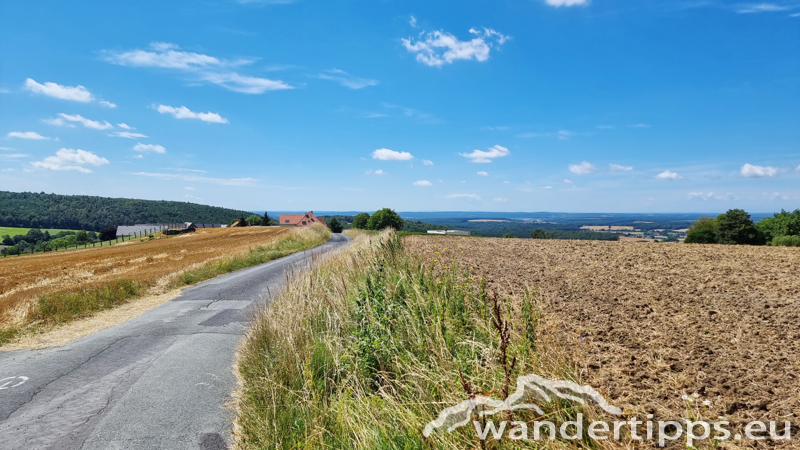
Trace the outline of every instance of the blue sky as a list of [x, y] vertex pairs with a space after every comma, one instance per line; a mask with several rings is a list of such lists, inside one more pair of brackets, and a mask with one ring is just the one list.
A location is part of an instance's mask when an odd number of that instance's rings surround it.
[[800, 205], [800, 3], [780, 0], [757, 2], [602, 0], [407, 1], [219, 0], [190, 2], [3, 2], [0, 23], [0, 190], [177, 200], [255, 210], [373, 210], [384, 206], [404, 211], [451, 210], [603, 212], [714, 212], [736, 207], [762, 213]]

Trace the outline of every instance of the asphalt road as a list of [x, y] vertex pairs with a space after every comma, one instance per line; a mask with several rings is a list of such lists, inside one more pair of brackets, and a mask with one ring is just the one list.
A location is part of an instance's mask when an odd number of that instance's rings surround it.
[[287, 271], [302, 270], [310, 262], [312, 253], [319, 253], [348, 243], [351, 238], [335, 233], [329, 242], [320, 247], [213, 279], [184, 290], [181, 296], [148, 311], [132, 320], [78, 340], [60, 348], [0, 353], [0, 449], [225, 449], [229, 444], [232, 414], [225, 406], [237, 384], [232, 369], [234, 352], [245, 330], [248, 309], [263, 303], [280, 290]]

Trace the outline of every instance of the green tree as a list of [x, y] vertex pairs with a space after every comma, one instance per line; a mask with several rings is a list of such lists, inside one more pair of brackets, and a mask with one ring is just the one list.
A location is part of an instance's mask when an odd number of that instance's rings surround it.
[[393, 210], [389, 208], [384, 208], [377, 211], [369, 218], [368, 224], [368, 228], [372, 230], [382, 230], [389, 227], [393, 228], [396, 230], [401, 230], [404, 222], [402, 218]]
[[352, 223], [352, 228], [359, 229], [368, 229], [370, 216], [368, 213], [361, 213], [356, 215]]
[[800, 235], [800, 208], [790, 212], [782, 210], [780, 213], [775, 213], [773, 217], [764, 218], [756, 224], [756, 228], [763, 234], [767, 242], [772, 242], [775, 238], [783, 236], [793, 236]]
[[542, 229], [536, 229], [531, 232], [531, 238], [534, 239], [554, 239], [554, 236], [552, 232], [546, 231]]
[[335, 217], [332, 217], [328, 223], [328, 226], [332, 233], [340, 233], [343, 229], [343, 227], [339, 220]]
[[258, 226], [262, 225], [262, 217], [256, 214], [251, 214], [253, 215], [248, 216], [246, 220], [247, 225], [250, 226]]
[[684, 243], [689, 243], [710, 244], [717, 243], [717, 221], [710, 217], [702, 216], [689, 227]]
[[515, 238], [518, 237], [510, 233], [505, 233], [500, 237], [505, 238]]
[[86, 231], [79, 231], [76, 235], [76, 240], [77, 244], [82, 245], [88, 242], [89, 241], [88, 236]]
[[244, 216], [242, 216], [235, 222], [238, 222], [238, 227], [247, 227], [248, 225]]
[[8, 235], [3, 235], [2, 238], [2, 244], [8, 246], [13, 246], [15, 243], [13, 239]]
[[269, 216], [267, 211], [265, 211], [264, 216], [262, 220], [262, 225], [267, 226], [268, 226], [271, 224], [271, 220]]
[[750, 214], [741, 209], [732, 209], [717, 217], [717, 239], [719, 243], [726, 244], [751, 245], [765, 245], [765, 240], [764, 235], [758, 230], [751, 219]]

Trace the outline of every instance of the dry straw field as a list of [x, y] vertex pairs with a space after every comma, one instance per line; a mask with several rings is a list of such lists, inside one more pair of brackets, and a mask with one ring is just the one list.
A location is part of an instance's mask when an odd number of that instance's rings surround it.
[[489, 289], [517, 296], [531, 288], [542, 315], [539, 326], [549, 334], [550, 351], [560, 352], [573, 365], [574, 375], [582, 384], [590, 384], [615, 405], [623, 407], [625, 416], [654, 414], [656, 419], [698, 417], [713, 421], [723, 416], [736, 428], [752, 420], [792, 421], [793, 437], [799, 434], [800, 396], [800, 250], [793, 248], [610, 242], [407, 236], [405, 243], [435, 265], [457, 264], [488, 282]]
[[105, 285], [116, 280], [126, 280], [152, 287], [166, 287], [179, 273], [213, 263], [225, 257], [239, 253], [244, 253], [255, 247], [273, 244], [291, 230], [284, 228], [256, 228], [201, 229], [193, 233], [173, 237], [129, 242], [107, 247], [0, 259], [0, 327], [25, 325], [27, 315], [40, 296], [53, 293], [75, 292]]

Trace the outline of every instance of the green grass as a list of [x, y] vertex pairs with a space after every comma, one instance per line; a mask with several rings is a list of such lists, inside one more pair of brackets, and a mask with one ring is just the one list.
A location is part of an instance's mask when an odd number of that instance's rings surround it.
[[[31, 228], [26, 228], [4, 227], [0, 227], [0, 237], [6, 235], [13, 237], [16, 235], [26, 235]], [[49, 231], [52, 235], [61, 231], [74, 231], [76, 232], [81, 230], [52, 229], [41, 229], [42, 232]]]
[[[421, 430], [445, 408], [469, 398], [467, 390], [501, 398], [503, 392], [513, 391], [517, 376], [533, 373], [557, 379], [575, 379], [568, 366], [542, 352], [546, 345], [538, 335], [538, 308], [531, 292], [519, 298], [503, 298], [485, 290], [485, 283], [453, 265], [426, 265], [420, 256], [406, 251], [400, 238], [392, 232], [360, 236], [352, 247], [291, 280], [281, 295], [255, 321], [238, 352], [237, 369], [242, 387], [238, 397], [236, 427], [237, 448], [328, 449], [368, 448], [373, 449], [450, 449], [479, 448], [471, 425], [451, 432], [438, 432], [425, 440]], [[487, 442], [487, 448], [575, 448], [567, 442], [518, 442], [507, 440]], [[550, 420], [569, 420], [578, 413], [573, 407], [558, 402], [543, 406]], [[530, 412], [516, 411], [513, 420], [533, 421]], [[508, 330], [505, 339], [498, 330], [504, 327]]]

